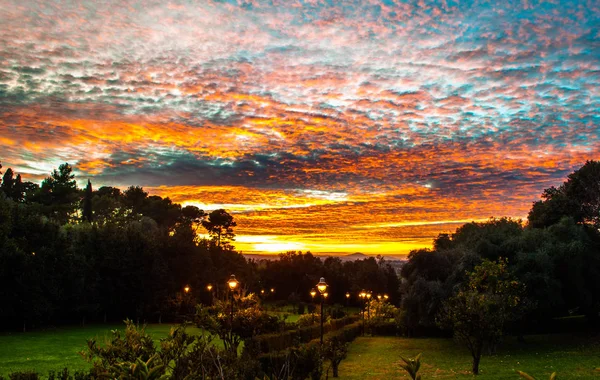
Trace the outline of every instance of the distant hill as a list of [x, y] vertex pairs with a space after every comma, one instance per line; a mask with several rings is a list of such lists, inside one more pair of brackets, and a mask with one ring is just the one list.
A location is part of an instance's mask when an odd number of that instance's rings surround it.
[[[377, 257], [374, 255], [369, 255], [359, 252], [354, 253], [345, 255], [327, 254], [328, 253], [320, 254], [313, 254], [314, 256], [322, 258], [332, 257], [336, 257], [344, 261], [350, 261], [361, 260], [366, 259], [372, 257]], [[279, 254], [244, 254], [242, 255], [248, 259], [259, 260], [274, 260], [278, 259]], [[403, 262], [407, 260], [405, 256], [384, 255], [385, 261], [396, 261]]]

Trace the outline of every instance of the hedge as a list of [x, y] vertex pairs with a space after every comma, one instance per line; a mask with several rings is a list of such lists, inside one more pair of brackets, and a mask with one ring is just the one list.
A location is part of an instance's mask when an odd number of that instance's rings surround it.
[[[286, 368], [293, 374], [289, 376], [293, 379], [317, 378], [319, 372], [317, 367], [321, 367], [320, 346], [320, 336], [307, 343], [298, 347], [292, 347], [276, 352], [264, 353], [258, 356], [263, 372], [268, 376], [275, 375], [281, 378], [282, 374]], [[338, 338], [346, 342], [352, 341], [361, 334], [362, 325], [360, 321], [346, 325], [337, 330], [328, 333], [324, 335], [324, 341]]]
[[[260, 354], [265, 354], [271, 352], [281, 351], [292, 346], [309, 342], [314, 339], [320, 337], [320, 323], [315, 325], [299, 328], [294, 330], [290, 330], [278, 333], [260, 335], [253, 338], [249, 341], [245, 342], [245, 349], [252, 350]], [[328, 333], [332, 331], [338, 330], [343, 327], [357, 321], [358, 316], [349, 316], [338, 319], [333, 319], [323, 325], [324, 333]]]
[[395, 321], [378, 321], [376, 322], [368, 323], [366, 327], [368, 332], [372, 335], [381, 336], [396, 336], [400, 335], [400, 331]]

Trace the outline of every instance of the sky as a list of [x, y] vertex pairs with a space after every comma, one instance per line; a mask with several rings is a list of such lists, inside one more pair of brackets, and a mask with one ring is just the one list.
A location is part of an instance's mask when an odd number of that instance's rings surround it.
[[238, 221], [236, 247], [246, 253], [270, 253], [292, 250], [332, 253], [406, 254], [412, 249], [430, 246], [437, 233], [452, 231], [465, 222], [504, 216], [523, 218], [545, 188], [562, 183], [566, 175], [600, 154], [600, 4], [597, 0], [565, 1], [340, 0], [202, 1], [145, 1], [105, 0], [58, 1], [0, 0], [0, 161], [29, 180], [40, 181], [63, 161], [74, 165], [80, 184], [90, 179], [95, 187], [140, 185], [150, 192], [207, 210], [226, 208]]

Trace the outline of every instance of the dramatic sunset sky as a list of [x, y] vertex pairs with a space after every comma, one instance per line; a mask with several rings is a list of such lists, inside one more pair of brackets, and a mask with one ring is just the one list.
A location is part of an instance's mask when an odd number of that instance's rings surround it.
[[90, 177], [94, 187], [140, 185], [153, 193], [205, 209], [226, 208], [238, 220], [236, 247], [247, 253], [298, 250], [317, 252], [406, 254], [410, 249], [429, 246], [437, 233], [451, 231], [464, 222], [498, 216], [524, 217], [544, 188], [561, 183], [567, 174], [600, 154], [600, 1], [560, 1], [374, 0], [168, 1], [87, 0], [73, 1], [0, 0], [0, 161], [23, 175], [25, 180], [39, 181], [63, 161], [74, 166], [81, 185]]

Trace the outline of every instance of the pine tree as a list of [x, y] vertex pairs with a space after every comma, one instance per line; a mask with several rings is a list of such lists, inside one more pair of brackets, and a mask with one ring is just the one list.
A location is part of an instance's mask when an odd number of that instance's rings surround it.
[[91, 223], [93, 218], [92, 205], [92, 198], [93, 194], [91, 181], [88, 178], [88, 182], [84, 192], [84, 195], [82, 207], [82, 216], [83, 220]]

